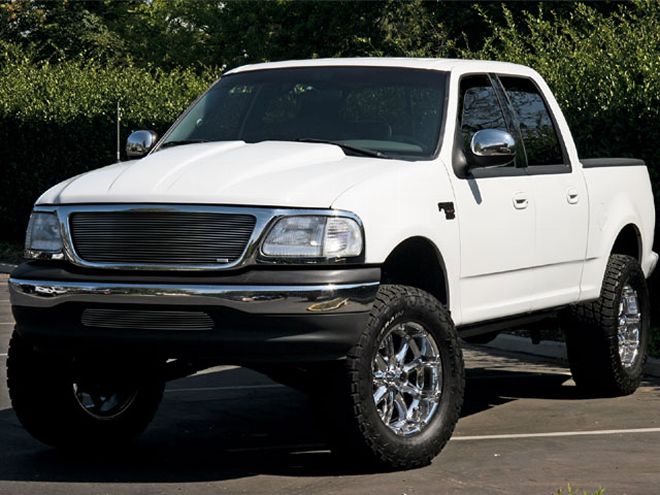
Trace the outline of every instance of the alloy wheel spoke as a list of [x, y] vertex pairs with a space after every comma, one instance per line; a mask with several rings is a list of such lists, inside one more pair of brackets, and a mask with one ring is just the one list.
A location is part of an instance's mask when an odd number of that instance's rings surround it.
[[427, 364], [425, 360], [421, 357], [417, 357], [403, 366], [402, 369], [405, 373], [409, 373], [416, 370], [423, 369]]
[[407, 412], [406, 418], [409, 423], [411, 422], [418, 423], [420, 422], [420, 412], [421, 414], [420, 405], [420, 400], [416, 398], [411, 401], [410, 407]]
[[442, 386], [442, 359], [436, 343], [432, 336], [421, 324], [412, 321], [395, 325], [382, 338], [378, 351], [374, 357], [372, 367], [373, 399], [380, 418], [396, 435], [405, 436], [420, 432], [430, 421], [437, 410]]
[[400, 419], [405, 419], [408, 415], [408, 406], [403, 396], [399, 390], [394, 396], [394, 405], [397, 411], [398, 417]]
[[392, 364], [393, 363], [395, 359], [394, 344], [393, 339], [391, 333], [387, 338], [384, 343], [385, 355], [388, 365]]
[[[422, 349], [422, 351], [415, 340], [411, 338], [410, 343], [410, 349], [412, 353], [415, 358], [419, 357], [423, 355], [423, 352], [426, 353], [426, 349]], [[426, 347], [426, 339], [423, 339], [423, 342], [422, 347]]]
[[394, 408], [394, 392], [390, 390], [387, 393], [386, 403], [386, 407], [384, 416], [383, 420], [386, 424], [390, 424]]
[[441, 394], [440, 390], [436, 391], [424, 391], [421, 396], [423, 400], [428, 401], [436, 401], [440, 398]]
[[385, 372], [387, 368], [387, 364], [383, 356], [379, 353], [377, 353], [374, 361], [375, 369], [379, 371], [380, 372]]
[[374, 402], [378, 405], [381, 401], [385, 395], [387, 393], [388, 389], [386, 386], [382, 385], [378, 387], [378, 389], [373, 393], [374, 398]]
[[386, 383], [386, 377], [384, 372], [382, 372], [376, 371], [378, 372], [374, 372], [373, 383], [375, 387], [379, 387], [385, 385]]
[[421, 397], [423, 393], [423, 391], [421, 388], [410, 383], [403, 383], [399, 388], [400, 392], [406, 393], [416, 398], [417, 397]]
[[406, 356], [411, 346], [410, 345], [411, 341], [409, 335], [404, 335], [399, 350], [395, 357], [396, 362], [400, 365], [404, 362]]

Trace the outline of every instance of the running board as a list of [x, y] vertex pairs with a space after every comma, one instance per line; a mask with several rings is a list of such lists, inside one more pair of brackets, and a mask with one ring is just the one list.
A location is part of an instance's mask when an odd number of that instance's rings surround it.
[[553, 308], [553, 309], [538, 311], [540, 312], [529, 313], [472, 324], [459, 326], [457, 330], [460, 337], [471, 337], [490, 333], [519, 328], [531, 329], [548, 328], [553, 328], [557, 326], [557, 321], [560, 308]]

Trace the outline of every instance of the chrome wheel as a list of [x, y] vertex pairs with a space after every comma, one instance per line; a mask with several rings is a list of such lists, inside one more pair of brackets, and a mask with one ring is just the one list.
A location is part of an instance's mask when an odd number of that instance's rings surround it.
[[626, 284], [623, 288], [618, 317], [618, 347], [620, 359], [623, 366], [627, 369], [632, 367], [636, 364], [639, 354], [641, 339], [641, 314], [637, 291], [633, 289], [630, 285]]
[[429, 423], [437, 411], [442, 391], [442, 362], [438, 347], [433, 337], [421, 324], [414, 322], [404, 322], [395, 325], [384, 335], [380, 343], [372, 365], [373, 391], [373, 399], [378, 413], [384, 424], [398, 436], [408, 436], [421, 432]]
[[104, 420], [112, 419], [118, 416], [131, 406], [137, 395], [137, 390], [99, 384], [87, 384], [73, 383], [73, 389], [74, 397], [82, 409], [95, 419]]

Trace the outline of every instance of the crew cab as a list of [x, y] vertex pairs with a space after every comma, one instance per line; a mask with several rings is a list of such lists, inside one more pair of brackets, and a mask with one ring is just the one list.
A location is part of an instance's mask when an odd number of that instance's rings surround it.
[[26, 236], [26, 261], [13, 272], [8, 283], [16, 326], [9, 349], [8, 378], [11, 401], [20, 421], [35, 438], [57, 447], [121, 446], [145, 429], [159, 405], [165, 381], [221, 364], [248, 366], [308, 393], [327, 427], [330, 447], [366, 462], [402, 469], [424, 465], [442, 450], [459, 418], [464, 390], [462, 339], [480, 341], [508, 328], [555, 325], [564, 330], [575, 385], [587, 395], [629, 395], [640, 383], [649, 335], [649, 300], [646, 283], [659, 257], [652, 251], [655, 212], [647, 167], [642, 161], [628, 158], [580, 159], [562, 111], [542, 77], [529, 67], [499, 62], [438, 59], [358, 58], [293, 61], [248, 65], [227, 72], [181, 116], [160, 140], [153, 131], [135, 131], [126, 144], [130, 160], [94, 170], [57, 184], [37, 199]]

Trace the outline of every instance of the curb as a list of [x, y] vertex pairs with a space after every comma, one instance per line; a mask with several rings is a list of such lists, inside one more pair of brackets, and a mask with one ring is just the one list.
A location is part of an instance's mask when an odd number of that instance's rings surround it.
[[16, 265], [4, 263], [0, 263], [0, 274], [9, 274], [18, 266]]
[[[538, 344], [532, 344], [531, 339], [507, 334], [499, 334], [497, 338], [491, 342], [483, 346], [485, 347], [505, 351], [556, 359], [567, 364], [566, 348], [564, 342], [548, 341], [542, 341]], [[660, 359], [648, 357], [644, 371], [647, 376], [660, 377]]]

